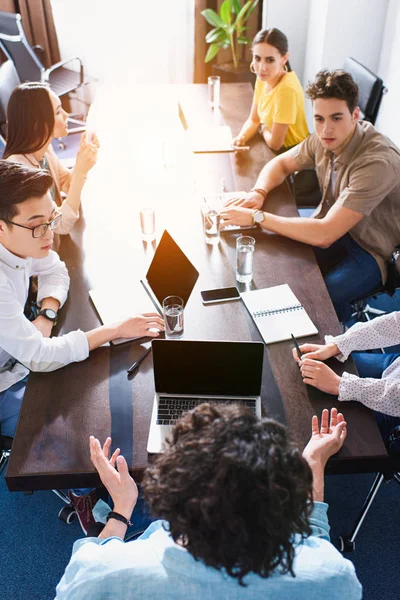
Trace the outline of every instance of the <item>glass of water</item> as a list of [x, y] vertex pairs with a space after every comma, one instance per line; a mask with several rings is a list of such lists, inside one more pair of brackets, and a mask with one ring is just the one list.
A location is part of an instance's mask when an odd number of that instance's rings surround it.
[[204, 230], [205, 240], [207, 244], [214, 245], [218, 245], [220, 238], [220, 215], [218, 211], [212, 208], [206, 208], [204, 214]]
[[242, 283], [251, 283], [253, 276], [253, 258], [255, 247], [255, 238], [248, 236], [239, 236], [236, 241], [236, 280]]
[[209, 105], [210, 103], [211, 108], [218, 108], [220, 104], [220, 76], [209, 76], [208, 79]]
[[184, 303], [181, 297], [175, 296], [168, 296], [163, 301], [163, 308], [165, 327], [165, 335], [167, 339], [178, 339], [182, 337], [184, 330]]
[[142, 237], [145, 241], [153, 241], [155, 238], [155, 211], [151, 208], [142, 208], [140, 211], [140, 221]]

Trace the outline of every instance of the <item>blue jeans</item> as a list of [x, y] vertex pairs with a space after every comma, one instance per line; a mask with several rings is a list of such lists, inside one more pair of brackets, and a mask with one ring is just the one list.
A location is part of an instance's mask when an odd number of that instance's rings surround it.
[[[381, 378], [382, 374], [400, 355], [400, 354], [390, 354], [355, 352], [352, 355], [360, 377], [369, 377], [377, 379]], [[393, 417], [373, 410], [380, 432], [386, 444], [390, 434], [394, 428], [400, 424], [400, 417]]]
[[381, 272], [375, 259], [352, 239], [350, 235], [346, 234], [326, 249], [313, 247], [318, 264], [324, 277], [325, 283], [340, 321], [345, 322], [351, 318], [352, 310], [351, 303], [373, 292], [381, 283]]
[[26, 377], [0, 393], [0, 412], [1, 434], [5, 436], [14, 437], [15, 432], [21, 407], [26, 387], [28, 375]]

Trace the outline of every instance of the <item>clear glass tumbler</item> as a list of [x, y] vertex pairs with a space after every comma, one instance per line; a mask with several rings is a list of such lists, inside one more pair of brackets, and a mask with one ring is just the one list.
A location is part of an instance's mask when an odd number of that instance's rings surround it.
[[204, 230], [205, 240], [207, 244], [212, 245], [217, 245], [220, 241], [220, 215], [218, 211], [212, 208], [207, 208], [204, 213]]
[[218, 108], [220, 105], [220, 76], [209, 76], [208, 79], [209, 105], [210, 103], [211, 108]]
[[145, 241], [153, 241], [155, 238], [155, 211], [151, 208], [142, 208], [140, 211], [140, 222], [142, 237]]
[[182, 337], [184, 330], [184, 303], [181, 297], [175, 296], [168, 296], [163, 301], [163, 310], [165, 326], [165, 337], [168, 339], [178, 339]]
[[250, 236], [239, 236], [236, 241], [236, 280], [242, 283], [251, 283], [253, 276], [253, 258], [255, 247], [255, 239]]

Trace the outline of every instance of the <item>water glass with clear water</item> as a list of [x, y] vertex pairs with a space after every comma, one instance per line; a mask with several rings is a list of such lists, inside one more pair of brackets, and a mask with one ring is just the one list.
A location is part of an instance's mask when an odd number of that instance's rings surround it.
[[210, 103], [211, 108], [218, 108], [220, 104], [220, 76], [209, 76], [208, 79], [209, 105]]
[[140, 211], [140, 221], [142, 237], [145, 241], [153, 241], [155, 238], [155, 211], [151, 208], [142, 208]]
[[184, 330], [184, 303], [181, 297], [175, 296], [168, 296], [163, 301], [163, 310], [165, 326], [165, 337], [168, 339], [178, 339], [182, 337]]
[[218, 211], [212, 208], [206, 208], [204, 214], [204, 230], [205, 240], [207, 244], [212, 245], [217, 245], [220, 241], [220, 215]]
[[253, 258], [255, 247], [255, 238], [248, 236], [240, 236], [236, 241], [236, 280], [242, 283], [251, 283], [253, 276]]

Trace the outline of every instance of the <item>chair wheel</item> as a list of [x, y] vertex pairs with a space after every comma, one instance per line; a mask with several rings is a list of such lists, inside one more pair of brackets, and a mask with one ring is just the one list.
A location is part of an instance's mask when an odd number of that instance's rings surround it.
[[59, 511], [58, 516], [58, 518], [65, 523], [69, 525], [73, 522], [76, 517], [76, 513], [74, 509], [70, 506], [65, 506]]
[[339, 536], [339, 551], [342, 553], [349, 552], [353, 552], [355, 549], [355, 541], [351, 542], [348, 537], [344, 536]]

